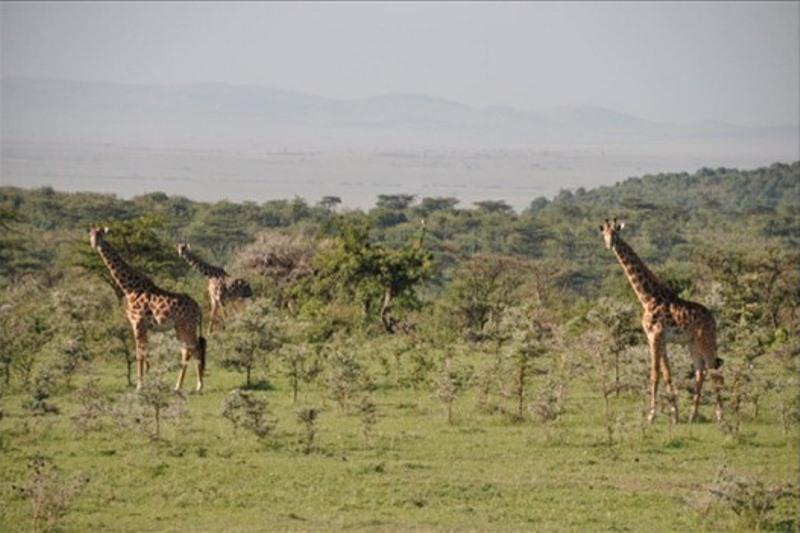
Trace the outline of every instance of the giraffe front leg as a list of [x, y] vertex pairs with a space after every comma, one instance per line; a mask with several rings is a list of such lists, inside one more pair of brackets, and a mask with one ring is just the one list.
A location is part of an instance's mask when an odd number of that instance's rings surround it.
[[648, 332], [648, 339], [651, 355], [651, 368], [650, 379], [651, 385], [650, 410], [647, 419], [648, 423], [652, 423], [656, 414], [658, 384], [660, 376], [660, 365], [664, 350], [664, 344], [663, 339], [660, 334]]
[[661, 369], [669, 397], [669, 399], [671, 406], [671, 415], [674, 423], [678, 423], [678, 397], [672, 382], [671, 376], [671, 372], [667, 355], [665, 353], [661, 358]]
[[218, 305], [212, 301], [209, 317], [208, 323], [207, 330], [208, 335], [211, 335], [215, 321], [216, 321], [219, 310]]
[[145, 327], [139, 323], [134, 326], [134, 334], [136, 357], [137, 381], [136, 390], [140, 391], [142, 387], [145, 362], [146, 362], [146, 354], [147, 332]]

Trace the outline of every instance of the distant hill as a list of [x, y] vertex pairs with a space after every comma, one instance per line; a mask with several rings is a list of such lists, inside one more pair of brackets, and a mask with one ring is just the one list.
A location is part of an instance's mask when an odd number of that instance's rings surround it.
[[668, 173], [629, 178], [610, 186], [602, 186], [589, 190], [563, 191], [554, 202], [576, 203], [609, 208], [629, 208], [644, 209], [667, 206], [689, 209], [712, 206], [727, 211], [752, 211], [767, 208], [789, 207], [800, 211], [800, 160], [789, 164], [777, 163], [767, 167], [750, 170], [741, 170], [726, 168], [704, 168], [694, 173]]
[[316, 149], [345, 148], [453, 149], [520, 148], [534, 145], [632, 143], [698, 140], [709, 142], [732, 140], [760, 142], [797, 140], [798, 126], [792, 125], [781, 128], [746, 128], [722, 123], [664, 124], [597, 107], [566, 107], [532, 111], [498, 107], [476, 108], [428, 95], [395, 93], [353, 100], [340, 100], [260, 86], [211, 83], [164, 86], [30, 79], [6, 79], [1, 81], [2, 134], [5, 141], [42, 141], [92, 143], [114, 143], [164, 147], [268, 150], [280, 146]]

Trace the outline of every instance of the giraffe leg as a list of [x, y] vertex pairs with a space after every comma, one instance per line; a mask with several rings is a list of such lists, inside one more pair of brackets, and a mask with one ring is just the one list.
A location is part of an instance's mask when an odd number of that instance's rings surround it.
[[652, 423], [656, 413], [657, 397], [658, 385], [660, 374], [660, 362], [664, 352], [664, 344], [663, 337], [658, 333], [648, 333], [648, 339], [651, 355], [651, 372], [650, 376], [651, 386], [651, 392], [650, 411], [647, 419], [648, 423]]
[[722, 390], [724, 383], [724, 379], [719, 368], [716, 368], [711, 371], [711, 377], [714, 385], [716, 397], [716, 406], [715, 415], [718, 423], [722, 420], [723, 413]]
[[196, 326], [192, 328], [186, 327], [177, 330], [177, 338], [182, 342], [181, 359], [181, 367], [175, 389], [176, 391], [181, 389], [185, 376], [189, 362], [193, 357], [197, 359], [197, 392], [202, 391], [203, 385], [203, 375], [205, 360], [205, 339], [202, 337], [197, 337], [191, 330], [197, 330]]
[[146, 363], [146, 354], [147, 332], [146, 327], [140, 321], [140, 323], [133, 324], [136, 356], [137, 382], [136, 389], [138, 392], [142, 388], [144, 368]]
[[196, 390], [198, 393], [202, 392], [204, 386], [203, 377], [205, 368], [206, 352], [206, 339], [201, 336], [197, 339], [196, 352], [197, 362], [196, 366], [197, 380]]
[[693, 400], [693, 406], [690, 414], [689, 421], [691, 424], [696, 418], [698, 413], [701, 396], [702, 387], [705, 377], [706, 371], [700, 367], [695, 370], [695, 388]]
[[211, 335], [215, 321], [216, 321], [219, 310], [219, 308], [216, 302], [212, 300], [207, 329], [208, 335]]
[[674, 423], [678, 423], [678, 397], [672, 382], [669, 361], [665, 352], [660, 359], [660, 363], [661, 370], [669, 396], [669, 400], [671, 405], [671, 415]]
[[182, 384], [185, 377], [189, 359], [189, 351], [186, 345], [184, 344], [181, 349], [181, 368], [180, 368], [175, 388], [176, 393], [182, 388]]

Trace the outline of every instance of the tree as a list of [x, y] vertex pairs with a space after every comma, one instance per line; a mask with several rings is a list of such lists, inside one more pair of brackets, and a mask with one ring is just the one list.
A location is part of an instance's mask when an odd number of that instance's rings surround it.
[[[605, 361], [611, 361], [613, 366], [613, 384], [605, 384], [606, 394], [613, 392], [618, 398], [623, 389], [632, 387], [632, 383], [623, 383], [621, 379], [620, 365], [627, 363], [622, 357], [631, 346], [638, 344], [641, 336], [639, 327], [636, 323], [634, 310], [631, 305], [623, 304], [608, 298], [602, 298], [597, 303], [587, 314], [587, 318], [597, 329], [601, 343], [602, 351], [600, 355], [606, 354], [610, 357]], [[638, 380], [634, 375], [633, 379]]]
[[458, 199], [451, 197], [425, 197], [414, 210], [422, 216], [428, 216], [432, 213], [439, 211], [449, 211], [454, 209], [459, 202]]
[[524, 419], [524, 408], [528, 382], [534, 371], [534, 362], [547, 353], [552, 335], [552, 328], [541, 314], [534, 313], [532, 309], [518, 306], [509, 310], [504, 317], [501, 327], [504, 335], [507, 340], [508, 350], [507, 354], [512, 370], [511, 394], [516, 400], [516, 412], [515, 419], [519, 421]]
[[342, 202], [341, 198], [337, 196], [323, 196], [321, 200], [317, 203], [320, 207], [326, 210], [331, 211], [335, 210], [337, 206], [341, 204]]
[[278, 321], [270, 309], [269, 303], [263, 299], [257, 299], [249, 302], [246, 306], [228, 325], [222, 335], [222, 345], [225, 351], [219, 362], [223, 367], [246, 373], [245, 387], [249, 388], [251, 384], [251, 374], [253, 369], [264, 362], [269, 354], [277, 351], [281, 346], [283, 342]]
[[483, 201], [474, 202], [474, 205], [478, 207], [482, 211], [489, 213], [494, 213], [509, 214], [513, 213], [513, 208], [506, 202], [501, 200], [497, 201], [493, 200], [487, 200]]
[[369, 224], [365, 221], [351, 221], [340, 218], [337, 222], [338, 234], [332, 246], [318, 254], [314, 263], [317, 275], [309, 279], [303, 289], [307, 295], [327, 303], [340, 299], [359, 302], [366, 317], [377, 315], [387, 333], [395, 332], [396, 320], [389, 313], [395, 302], [400, 301], [405, 307], [412, 307], [417, 303], [415, 289], [423, 280], [428, 278], [432, 271], [432, 256], [422, 248], [422, 236], [400, 249], [393, 249], [371, 242], [369, 238]]
[[260, 439], [267, 437], [274, 429], [276, 422], [272, 416], [266, 399], [257, 396], [251, 391], [236, 389], [226, 396], [223, 407], [222, 416], [231, 422], [235, 428], [243, 429], [252, 433]]
[[389, 210], [394, 210], [398, 211], [407, 209], [415, 198], [415, 195], [400, 194], [390, 195], [380, 194], [376, 204], [377, 207]]
[[456, 269], [452, 282], [448, 288], [446, 297], [460, 323], [462, 329], [472, 340], [478, 340], [486, 334], [486, 327], [492, 321], [498, 323], [504, 310], [516, 301], [517, 291], [523, 281], [520, 261], [512, 257], [490, 254], [475, 254]]
[[303, 234], [290, 234], [274, 231], [264, 231], [257, 234], [255, 240], [238, 251], [234, 259], [234, 267], [260, 277], [260, 284], [264, 291], [271, 291], [278, 300], [278, 304], [282, 307], [286, 306], [292, 311], [296, 311], [296, 286], [315, 272], [314, 260], [317, 254], [332, 245], [330, 239], [319, 239]]

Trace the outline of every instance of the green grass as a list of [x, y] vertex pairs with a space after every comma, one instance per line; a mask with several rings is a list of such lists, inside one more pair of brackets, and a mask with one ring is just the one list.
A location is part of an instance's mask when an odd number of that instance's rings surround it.
[[[689, 502], [698, 501], [722, 464], [768, 483], [796, 483], [798, 468], [797, 435], [786, 437], [771, 398], [767, 399], [759, 419], [744, 423], [744, 438], [734, 441], [722, 434], [714, 423], [680, 424], [671, 429], [664, 414], [643, 434], [636, 413], [643, 398], [624, 398], [611, 403], [616, 411], [626, 414], [628, 426], [620, 443], [607, 445], [602, 402], [583, 380], [572, 385], [564, 416], [548, 426], [531, 420], [515, 424], [505, 415], [479, 412], [473, 391], [456, 400], [454, 425], [447, 425], [443, 405], [429, 392], [383, 385], [372, 394], [380, 415], [368, 448], [363, 447], [359, 415], [342, 413], [317, 384], [303, 390], [297, 406], [292, 404], [289, 388], [280, 378], [273, 378], [274, 388], [264, 392], [278, 421], [274, 436], [262, 442], [248, 433], [236, 432], [220, 414], [225, 394], [242, 383], [242, 377], [212, 366], [203, 395], [189, 395], [189, 417], [165, 424], [164, 439], [157, 443], [109, 425], [82, 438], [68, 418], [78, 405], [68, 392], [53, 399], [63, 412], [59, 416], [31, 417], [22, 410], [23, 393], [13, 388], [0, 400], [5, 416], [0, 422], [0, 531], [30, 529], [30, 503], [15, 496], [10, 485], [26, 481], [26, 458], [38, 452], [52, 459], [65, 475], [86, 471], [91, 479], [58, 526], [65, 531], [109, 530], [130, 531], [224, 530], [229, 531], [363, 529], [653, 531], [746, 529], [746, 525], [724, 506], [714, 506], [704, 516]], [[316, 453], [304, 455], [299, 442], [303, 431], [294, 414], [298, 405], [320, 405]], [[117, 397], [125, 391], [122, 364], [96, 363], [94, 368], [104, 390]], [[796, 529], [797, 509], [786, 500], [769, 515], [768, 529]], [[702, 413], [711, 416], [714, 406], [704, 405]], [[194, 376], [190, 371], [185, 388], [193, 386]], [[688, 409], [688, 397], [682, 397], [682, 409]]]

